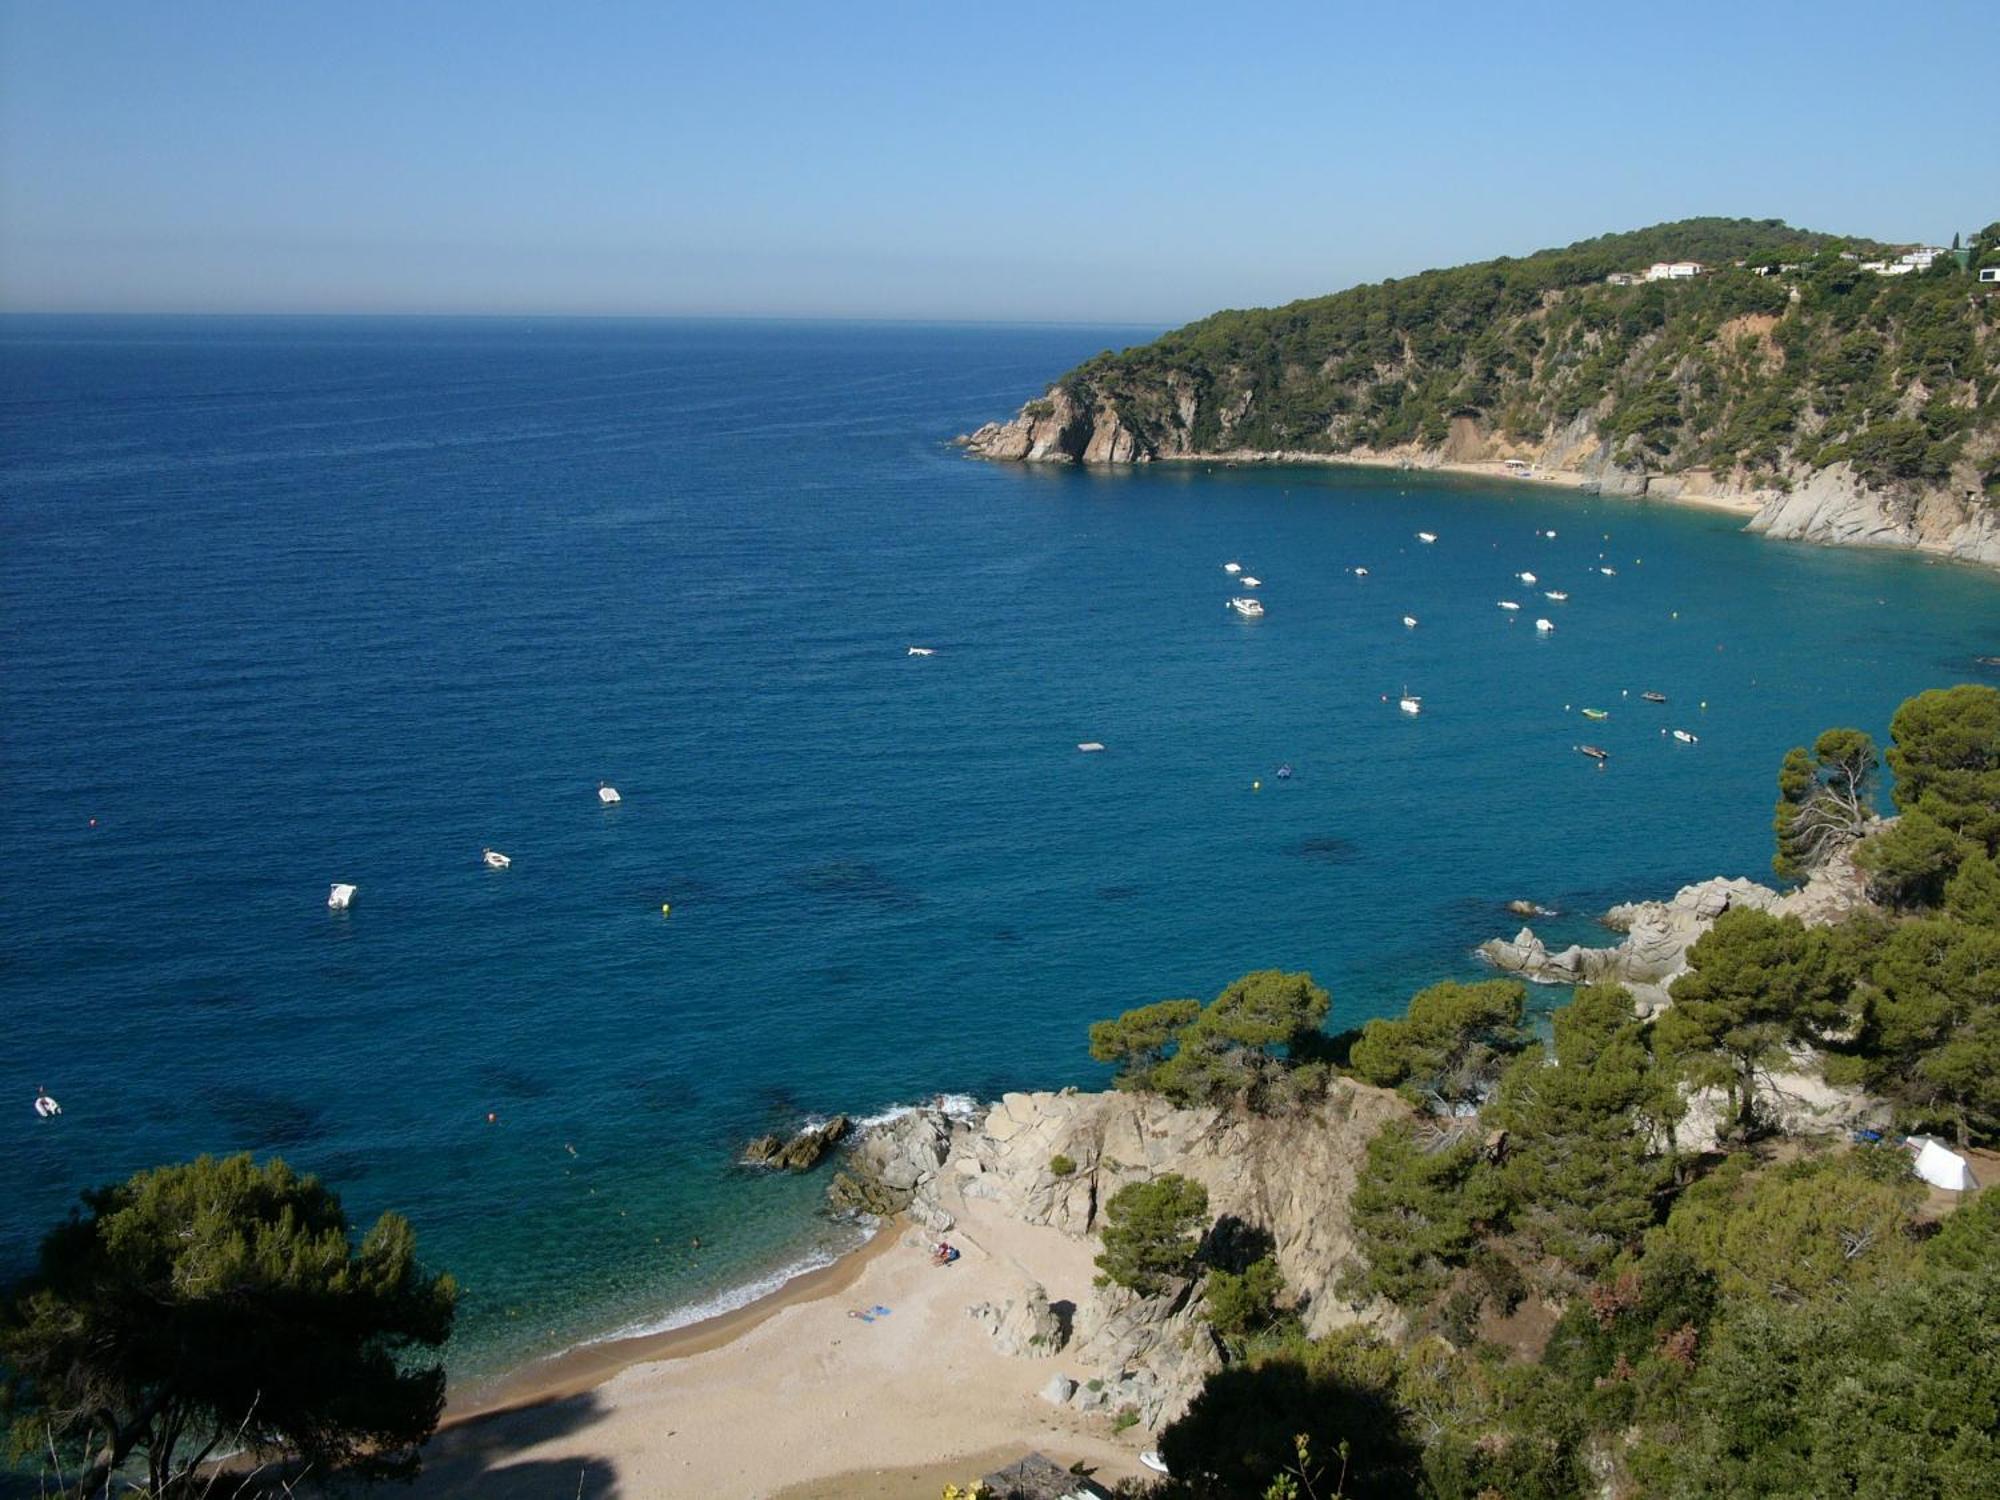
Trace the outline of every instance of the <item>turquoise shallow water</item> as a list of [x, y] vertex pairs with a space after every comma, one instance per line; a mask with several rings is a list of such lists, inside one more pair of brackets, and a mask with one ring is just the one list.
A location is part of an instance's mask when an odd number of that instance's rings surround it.
[[[0, 320], [0, 840], [9, 854], [0, 910], [0, 1086], [18, 1099], [0, 1156], [0, 1266], [17, 1271], [79, 1187], [199, 1150], [274, 1150], [338, 1183], [359, 1214], [398, 1206], [467, 1288], [454, 1365], [464, 1380], [583, 1337], [673, 1320], [843, 1241], [814, 1211], [820, 1184], [747, 1175], [729, 1164], [742, 1137], [816, 1112], [1097, 1079], [1081, 1043], [1088, 1019], [1167, 994], [1208, 994], [1252, 966], [1308, 967], [1334, 991], [1336, 1026], [1393, 1010], [1422, 982], [1472, 971], [1471, 945], [1513, 925], [1499, 904], [1521, 894], [1579, 914], [1715, 873], [1763, 875], [1775, 765], [1786, 747], [1837, 721], [1878, 731], [1908, 692], [1981, 675], [1971, 658], [2000, 650], [2000, 579], [1924, 559], [1763, 542], [1723, 515], [1372, 471], [1173, 468], [1098, 475], [971, 464], [943, 443], [1130, 330], [654, 323]], [[1265, 579], [1262, 621], [1229, 614], [1228, 558]], [[38, 1082], [65, 1102], [55, 1127], [28, 1109]], [[331, 880], [359, 884], [350, 913], [326, 911]], [[1521, 569], [1572, 595], [1561, 606], [1530, 596]], [[1570, 748], [1587, 739], [1613, 752], [1601, 773]], [[1393, 706], [1405, 685], [1426, 699], [1414, 721]]]

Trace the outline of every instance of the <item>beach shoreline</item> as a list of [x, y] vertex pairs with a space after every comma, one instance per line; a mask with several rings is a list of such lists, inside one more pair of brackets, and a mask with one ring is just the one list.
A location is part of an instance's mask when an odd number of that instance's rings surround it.
[[[1399, 456], [1346, 453], [1335, 455], [1286, 450], [1272, 452], [1241, 450], [1232, 452], [1158, 456], [1154, 463], [1178, 465], [1207, 464], [1245, 464], [1291, 465], [1395, 471], [1417, 474], [1448, 474], [1472, 478], [1578, 490], [1596, 481], [1581, 470], [1532, 466], [1525, 473], [1509, 468], [1505, 460], [1466, 460], [1411, 462]], [[1765, 502], [1752, 496], [1729, 493], [1677, 491], [1622, 498], [1721, 511], [1752, 518], [1762, 510]]]
[[463, 1396], [449, 1395], [438, 1431], [544, 1402], [571, 1398], [593, 1389], [634, 1366], [691, 1357], [726, 1345], [789, 1307], [834, 1297], [850, 1288], [872, 1260], [892, 1247], [903, 1221], [885, 1220], [870, 1237], [827, 1264], [803, 1271], [742, 1305], [655, 1333], [605, 1337], [530, 1360], [469, 1388]]
[[742, 1307], [666, 1332], [582, 1346], [523, 1367], [450, 1403], [413, 1488], [420, 1500], [671, 1494], [933, 1500], [944, 1482], [966, 1483], [1031, 1451], [1087, 1467], [1105, 1482], [1141, 1474], [1136, 1456], [1154, 1440], [1140, 1429], [1115, 1432], [1111, 1418], [1044, 1401], [1039, 1393], [1056, 1373], [1083, 1381], [1100, 1372], [1076, 1354], [1041, 1358], [1002, 1353], [970, 1308], [1016, 1301], [1031, 1286], [1078, 1303], [1089, 1294], [1093, 1246], [1049, 1226], [1024, 1223], [954, 1190], [948, 1196], [960, 1258], [947, 1268], [932, 1263], [929, 1232], [889, 1219], [864, 1246]]

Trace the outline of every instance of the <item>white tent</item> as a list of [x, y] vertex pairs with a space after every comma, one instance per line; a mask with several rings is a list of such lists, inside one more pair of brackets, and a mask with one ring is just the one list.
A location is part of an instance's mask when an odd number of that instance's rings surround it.
[[1978, 1186], [1965, 1159], [1936, 1140], [1927, 1138], [1912, 1138], [1911, 1144], [1918, 1146], [1914, 1167], [1915, 1174], [1927, 1183], [1953, 1191], [1967, 1191]]

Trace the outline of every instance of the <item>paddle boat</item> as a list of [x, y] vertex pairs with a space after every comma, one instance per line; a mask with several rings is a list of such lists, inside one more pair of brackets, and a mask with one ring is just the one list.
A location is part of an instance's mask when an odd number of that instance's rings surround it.
[[327, 903], [330, 910], [340, 911], [348, 909], [356, 893], [357, 888], [354, 884], [336, 883], [331, 885]]
[[606, 783], [601, 782], [597, 794], [601, 803], [608, 806], [621, 802], [621, 797], [618, 791]]
[[485, 863], [489, 868], [500, 870], [508, 868], [511, 864], [511, 858], [505, 854], [490, 848], [482, 850], [482, 857]]

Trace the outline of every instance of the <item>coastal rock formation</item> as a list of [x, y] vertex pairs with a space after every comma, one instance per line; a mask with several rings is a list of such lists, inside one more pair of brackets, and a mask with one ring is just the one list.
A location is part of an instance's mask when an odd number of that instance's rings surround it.
[[1479, 945], [1479, 954], [1503, 972], [1536, 984], [1617, 983], [1630, 988], [1640, 1015], [1652, 1015], [1669, 1005], [1668, 987], [1687, 967], [1687, 951], [1723, 912], [1740, 906], [1798, 917], [1809, 925], [1828, 925], [1867, 904], [1865, 881], [1845, 853], [1814, 872], [1805, 885], [1786, 895], [1747, 879], [1719, 877], [1681, 888], [1670, 900], [1618, 904], [1604, 913], [1603, 925], [1626, 934], [1621, 943], [1604, 947], [1569, 946], [1552, 952], [1530, 927], [1523, 927], [1512, 940], [1493, 939]]
[[942, 1108], [927, 1107], [905, 1110], [863, 1131], [829, 1188], [829, 1199], [836, 1206], [883, 1217], [905, 1211], [927, 1227], [941, 1232], [952, 1227], [952, 1217], [925, 1191], [949, 1157], [955, 1135], [964, 1132], [964, 1123]]
[[1776, 538], [1835, 544], [1913, 548], [1990, 566], [2000, 566], [2000, 512], [1977, 501], [1976, 493], [1943, 486], [1901, 496], [1869, 488], [1846, 462], [1804, 475], [1787, 493], [1772, 494], [1748, 525], [1749, 530]]
[[991, 422], [957, 441], [974, 456], [1005, 461], [1111, 464], [1146, 462], [1155, 456], [1150, 446], [1142, 444], [1109, 403], [1082, 406], [1065, 386], [1053, 386], [1043, 398], [1027, 403], [1015, 417], [1003, 422]]
[[[1399, 1095], [1339, 1078], [1318, 1107], [1292, 1116], [1257, 1116], [1212, 1109], [1180, 1109], [1153, 1095], [1121, 1093], [1008, 1093], [954, 1144], [943, 1176], [967, 1197], [991, 1200], [1012, 1216], [1081, 1237], [1096, 1232], [1103, 1204], [1122, 1186], [1173, 1170], [1204, 1184], [1213, 1216], [1234, 1216], [1267, 1232], [1287, 1284], [1306, 1296], [1306, 1326], [1316, 1334], [1360, 1319], [1360, 1313], [1330, 1293], [1354, 1247], [1346, 1206], [1369, 1141], [1382, 1124], [1409, 1112]], [[1099, 1297], [1077, 1310], [1078, 1342], [1100, 1342], [1134, 1311]], [[1058, 1176], [1049, 1164], [1066, 1156], [1075, 1170]], [[1142, 1322], [1161, 1313], [1157, 1305], [1138, 1315]]]
[[768, 1134], [752, 1140], [745, 1148], [741, 1159], [745, 1164], [792, 1172], [805, 1172], [817, 1165], [836, 1145], [848, 1136], [852, 1123], [847, 1115], [837, 1115], [822, 1124], [804, 1129], [787, 1139], [776, 1134]]
[[1609, 909], [1603, 923], [1627, 935], [1615, 946], [1588, 948], [1574, 944], [1552, 953], [1530, 927], [1523, 927], [1512, 941], [1494, 939], [1480, 945], [1479, 953], [1501, 971], [1537, 984], [1620, 983], [1631, 989], [1642, 1014], [1652, 1013], [1666, 1004], [1666, 986], [1686, 968], [1686, 951], [1719, 915], [1736, 905], [1768, 910], [1779, 900], [1777, 892], [1745, 879], [1716, 879], [1681, 888], [1670, 900], [1622, 904]]

